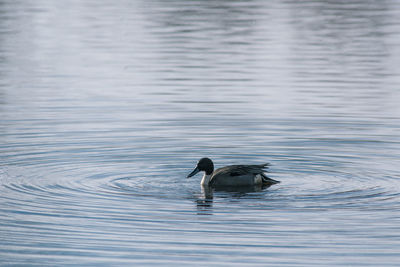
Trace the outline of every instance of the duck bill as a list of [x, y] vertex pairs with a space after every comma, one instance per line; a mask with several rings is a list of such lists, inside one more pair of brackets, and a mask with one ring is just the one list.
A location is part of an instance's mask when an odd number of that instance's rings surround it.
[[187, 177], [188, 178], [192, 177], [193, 176], [199, 172], [201, 171], [196, 167]]

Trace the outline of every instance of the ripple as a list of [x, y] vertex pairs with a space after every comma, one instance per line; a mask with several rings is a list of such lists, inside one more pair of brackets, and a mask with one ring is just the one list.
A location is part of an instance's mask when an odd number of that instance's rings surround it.
[[[81, 207], [81, 200], [96, 202], [125, 202], [136, 197], [148, 198], [154, 201], [164, 199], [175, 200], [193, 198], [201, 191], [199, 184], [199, 178], [186, 179], [182, 169], [170, 169], [158, 170], [165, 175], [156, 173], [152, 175], [131, 170], [126, 166], [118, 172], [109, 166], [85, 166], [81, 164], [79, 167], [73, 166], [65, 166], [61, 169], [55, 166], [51, 168], [47, 167], [43, 170], [37, 166], [33, 168], [8, 167], [0, 173], [3, 192], [1, 198], [6, 199], [10, 202], [15, 201], [21, 205], [34, 199], [36, 204], [49, 205], [56, 203], [71, 203]], [[286, 173], [282, 171], [272, 172], [273, 178], [281, 181], [281, 183], [259, 192], [250, 192], [238, 195], [233, 192], [215, 192], [214, 199], [216, 200], [239, 196], [243, 199], [257, 199], [257, 202], [278, 205], [289, 205], [293, 207], [334, 209], [339, 208], [385, 208], [385, 203], [389, 209], [398, 203], [400, 196], [400, 180], [389, 176], [382, 175], [377, 177], [376, 172], [366, 170], [358, 175], [337, 171], [333, 173], [316, 166], [318, 169], [309, 169], [307, 173]]]
[[[50, 262], [54, 263], [77, 258], [81, 261], [93, 262], [93, 256], [101, 262], [108, 261], [119, 262], [120, 258], [111, 253], [110, 248], [118, 251], [117, 255], [131, 260], [142, 253], [151, 253], [151, 247], [159, 253], [167, 253], [162, 246], [173, 247], [169, 252], [185, 253], [179, 247], [185, 247], [194, 253], [199, 247], [216, 246], [218, 250], [215, 255], [229, 254], [235, 239], [225, 244], [228, 235], [241, 236], [242, 246], [257, 248], [257, 241], [261, 249], [271, 246], [262, 243], [262, 233], [269, 229], [267, 233], [280, 236], [286, 231], [293, 239], [293, 223], [285, 222], [293, 212], [302, 218], [300, 230], [310, 235], [314, 235], [312, 227], [307, 226], [307, 215], [323, 211], [331, 214], [337, 211], [340, 215], [357, 212], [363, 218], [365, 212], [388, 210], [399, 208], [399, 179], [383, 174], [377, 179], [378, 170], [371, 168], [355, 174], [344, 170], [336, 171], [320, 164], [303, 166], [308, 172], [286, 170], [277, 162], [271, 167], [271, 177], [282, 182], [265, 190], [250, 192], [232, 192], [216, 191], [212, 199], [203, 196], [199, 183], [200, 177], [186, 180], [187, 167], [183, 166], [160, 165], [146, 170], [124, 163], [117, 165], [92, 162], [59, 166], [46, 164], [26, 167], [12, 166], [3, 169], [0, 174], [1, 203], [0, 213], [7, 216], [1, 221], [4, 248], [0, 252], [10, 258], [23, 250], [25, 259], [42, 253], [53, 255]], [[226, 237], [224, 242], [198, 238], [211, 235]], [[328, 217], [318, 221], [320, 227], [327, 227], [324, 222]], [[198, 219], [198, 214], [209, 218], [212, 214], [214, 219]], [[307, 242], [309, 236], [296, 242]], [[150, 242], [157, 235], [157, 243]], [[29, 240], [29, 245], [20, 241]], [[194, 243], [186, 238], [198, 240]], [[129, 254], [132, 249], [139, 252]]]

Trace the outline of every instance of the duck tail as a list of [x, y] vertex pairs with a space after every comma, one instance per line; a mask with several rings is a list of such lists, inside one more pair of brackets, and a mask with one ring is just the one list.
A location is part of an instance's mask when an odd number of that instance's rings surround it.
[[262, 181], [263, 185], [268, 186], [279, 183], [281, 182], [268, 177], [263, 173], [261, 174], [262, 178]]
[[258, 168], [265, 169], [264, 171], [270, 167], [268, 166], [272, 165], [269, 163], [266, 163], [258, 165], [260, 167]]

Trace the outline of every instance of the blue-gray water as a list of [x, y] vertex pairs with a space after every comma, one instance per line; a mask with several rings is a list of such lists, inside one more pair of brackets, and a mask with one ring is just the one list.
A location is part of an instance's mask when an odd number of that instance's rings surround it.
[[[275, 266], [398, 266], [400, 258], [400, 4], [397, 0], [301, 1], [288, 0], [190, 1], [50, 1], [10, 1], [0, 1], [0, 265], [112, 265]], [[270, 177], [282, 182], [263, 191], [245, 192], [214, 192], [213, 198], [206, 198], [199, 185], [200, 176], [185, 178], [202, 156], [211, 157], [217, 166], [271, 162]]]

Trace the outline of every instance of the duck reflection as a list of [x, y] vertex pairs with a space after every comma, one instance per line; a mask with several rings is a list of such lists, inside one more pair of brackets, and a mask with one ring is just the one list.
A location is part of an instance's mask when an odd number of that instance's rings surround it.
[[211, 187], [207, 185], [201, 185], [201, 195], [197, 197], [196, 201], [197, 207], [198, 215], [212, 215], [213, 205], [214, 193], [227, 193], [229, 197], [236, 198], [240, 198], [245, 196], [249, 193], [260, 192], [270, 187], [272, 185], [261, 185], [243, 186], [225, 187], [227, 186], [219, 187]]
[[212, 215], [213, 199], [213, 192], [211, 187], [207, 185], [201, 185], [201, 194], [196, 200], [198, 215]]

